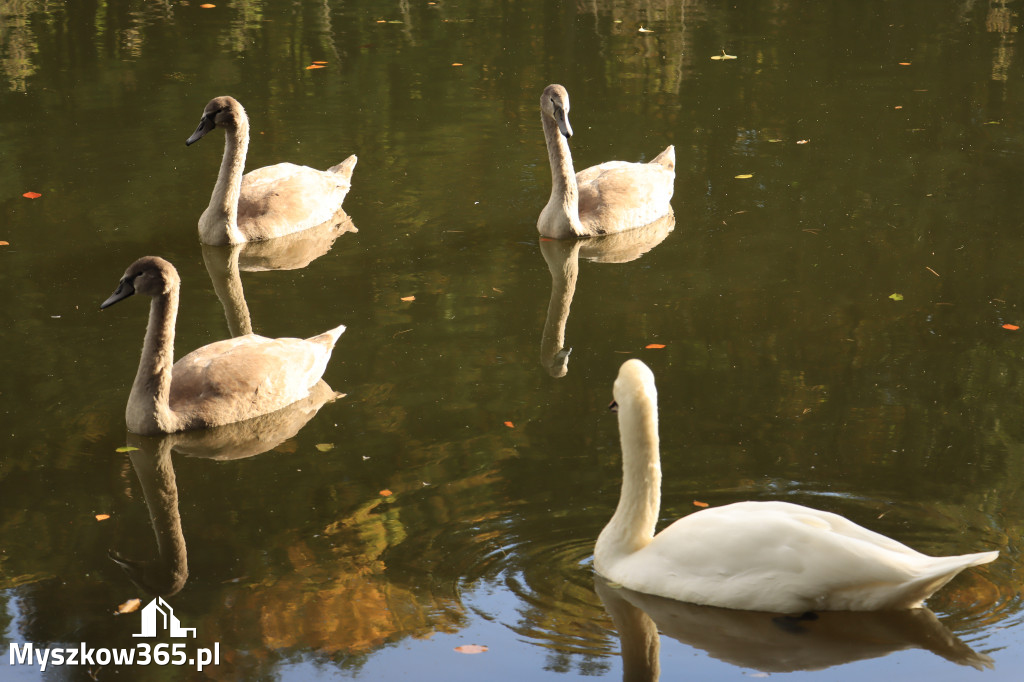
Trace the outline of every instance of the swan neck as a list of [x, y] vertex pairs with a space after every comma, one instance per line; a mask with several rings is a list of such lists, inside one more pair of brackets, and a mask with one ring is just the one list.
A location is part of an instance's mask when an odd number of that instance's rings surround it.
[[216, 244], [240, 243], [245, 241], [238, 227], [237, 218], [241, 186], [249, 140], [249, 122], [243, 114], [234, 128], [225, 128], [225, 149], [217, 180], [212, 194], [210, 203], [200, 222], [201, 239], [203, 243]]
[[552, 188], [550, 198], [544, 210], [544, 214], [552, 214], [548, 220], [562, 233], [550, 233], [543, 235], [554, 238], [561, 238], [586, 235], [579, 218], [578, 207], [579, 195], [577, 182], [568, 142], [559, 130], [554, 120], [542, 113], [541, 117], [546, 141], [552, 178]]
[[239, 266], [239, 257], [243, 246], [238, 244], [230, 246], [213, 246], [204, 244], [202, 249], [204, 261], [214, 287], [215, 292], [222, 305], [231, 336], [236, 337], [252, 333], [251, 316], [245, 299]]
[[657, 409], [652, 400], [646, 396], [641, 396], [631, 405], [620, 405], [619, 424], [623, 466], [623, 478], [620, 499], [616, 511], [602, 535], [607, 532], [611, 548], [618, 554], [628, 554], [642, 549], [653, 540], [660, 508], [661, 476]]
[[565, 346], [565, 330], [577, 282], [579, 269], [578, 254], [581, 243], [577, 241], [572, 242], [558, 241], [541, 242], [541, 250], [547, 263], [552, 279], [551, 293], [541, 341], [541, 356], [546, 367], [557, 376], [562, 376], [566, 371], [564, 359], [560, 356]]
[[132, 388], [126, 412], [126, 420], [130, 430], [144, 435], [178, 430], [175, 416], [170, 409], [169, 400], [172, 373], [175, 326], [180, 288], [176, 285], [167, 292], [152, 299], [140, 364]]

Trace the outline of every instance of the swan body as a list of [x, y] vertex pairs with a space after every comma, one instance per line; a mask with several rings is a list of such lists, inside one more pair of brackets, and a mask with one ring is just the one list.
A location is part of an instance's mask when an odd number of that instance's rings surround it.
[[552, 84], [545, 89], [540, 99], [542, 124], [545, 135], [552, 175], [552, 193], [538, 220], [537, 227], [543, 237], [562, 239], [603, 235], [644, 226], [672, 212], [670, 201], [674, 191], [675, 167], [675, 150], [671, 145], [648, 163], [635, 163], [611, 161], [575, 173], [568, 144], [572, 131], [568, 116], [570, 107], [568, 93], [562, 85]]
[[636, 591], [693, 603], [737, 609], [790, 613], [817, 610], [847, 610], [860, 611], [916, 608], [964, 568], [991, 562], [999, 555], [996, 551], [945, 557], [931, 557], [856, 524], [839, 515], [785, 502], [741, 502], [691, 513], [654, 535], [659, 510], [661, 474], [657, 422], [656, 390], [652, 373], [640, 360], [629, 360], [621, 367], [613, 392], [619, 407], [619, 424], [623, 458], [623, 490], [615, 513], [598, 538], [595, 549], [595, 567], [600, 576]]
[[213, 245], [232, 244], [269, 239], [304, 230], [333, 219], [349, 190], [357, 158], [354, 154], [337, 165], [323, 171], [290, 163], [282, 163], [257, 169], [242, 175], [249, 141], [249, 121], [243, 106], [230, 96], [220, 96], [208, 102], [196, 131], [187, 140], [185, 145], [191, 145], [216, 127], [225, 129], [225, 152], [209, 205], [199, 219], [200, 242]]
[[142, 355], [126, 408], [126, 422], [130, 431], [143, 435], [154, 435], [230, 424], [273, 412], [306, 397], [322, 376], [337, 340], [346, 328], [341, 326], [309, 339], [280, 338], [272, 339], [250, 334], [216, 342], [197, 349], [173, 363], [174, 330], [179, 298], [180, 280], [174, 266], [159, 257], [143, 257], [127, 269], [116, 290], [100, 307], [105, 308], [137, 292], [150, 295], [152, 299]]

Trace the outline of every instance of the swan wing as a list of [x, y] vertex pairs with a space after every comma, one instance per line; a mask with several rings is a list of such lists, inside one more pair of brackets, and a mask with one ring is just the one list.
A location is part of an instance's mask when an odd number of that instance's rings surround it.
[[328, 221], [338, 212], [350, 188], [350, 174], [329, 172], [289, 163], [281, 163], [252, 171], [243, 176], [239, 198], [237, 219], [239, 227], [250, 241], [278, 236], [305, 229]]
[[236, 422], [277, 410], [306, 397], [311, 389], [321, 378], [331, 354], [331, 347], [317, 341], [288, 338], [270, 339], [254, 335], [246, 335], [207, 345], [181, 358], [173, 367], [169, 401], [171, 409], [204, 426], [212, 426]]
[[781, 612], [816, 610], [871, 610], [889, 608], [914, 608], [963, 568], [995, 559], [996, 553], [932, 558], [835, 514], [783, 502], [745, 502], [703, 510], [680, 519], [655, 536], [652, 542], [623, 562], [624, 576], [641, 587], [626, 583], [627, 587], [684, 601], [735, 608]]
[[671, 212], [670, 201], [674, 192], [674, 171], [660, 164], [611, 161], [580, 171], [576, 176], [579, 194], [578, 207], [580, 220], [589, 233], [596, 234], [610, 233], [646, 225]]

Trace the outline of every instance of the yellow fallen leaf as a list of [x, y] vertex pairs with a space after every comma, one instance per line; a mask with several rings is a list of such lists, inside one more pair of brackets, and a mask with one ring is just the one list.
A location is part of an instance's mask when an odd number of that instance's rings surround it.
[[721, 55], [716, 55], [711, 57], [712, 60], [730, 60], [737, 59], [737, 56], [733, 55], [726, 54], [726, 53], [723, 49]]
[[137, 598], [133, 598], [126, 601], [118, 606], [115, 612], [115, 615], [120, 615], [130, 613], [135, 611], [141, 606], [141, 600]]
[[326, 452], [331, 450], [335, 447], [333, 443], [320, 443], [315, 445], [316, 449], [322, 452]]
[[651, 33], [655, 31], [648, 29], [647, 29], [642, 26], [640, 26], [638, 32], [643, 33]]
[[116, 448], [116, 452], [121, 453], [126, 453], [138, 450], [139, 448], [132, 446], [127, 445]]
[[97, 521], [102, 521], [106, 520], [110, 518], [110, 514], [96, 514], [95, 517]]
[[410, 296], [403, 297], [402, 296], [401, 301], [406, 302], [410, 302], [415, 300], [415, 296], [414, 295], [410, 295]]
[[735, 179], [749, 179], [753, 177], [753, 175], [751, 174], [742, 174], [734, 176]]

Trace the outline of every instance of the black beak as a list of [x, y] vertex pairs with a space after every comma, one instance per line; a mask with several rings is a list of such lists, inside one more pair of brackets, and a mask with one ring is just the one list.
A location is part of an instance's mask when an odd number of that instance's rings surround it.
[[197, 141], [210, 131], [214, 129], [215, 123], [212, 116], [204, 115], [201, 119], [200, 123], [195, 131], [186, 141], [186, 147]]
[[135, 290], [132, 281], [127, 279], [122, 279], [114, 293], [100, 305], [100, 309], [104, 309], [123, 299], [135, 294]]
[[610, 412], [617, 413], [618, 411], [618, 403], [614, 400], [612, 400], [609, 405], [608, 408]]

